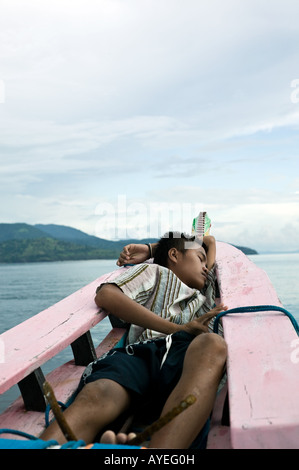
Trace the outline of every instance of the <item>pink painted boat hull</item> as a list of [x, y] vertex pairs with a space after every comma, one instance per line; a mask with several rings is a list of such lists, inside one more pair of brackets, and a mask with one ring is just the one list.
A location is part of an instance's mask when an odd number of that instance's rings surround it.
[[[224, 336], [228, 346], [227, 372], [228, 382], [219, 394], [215, 404], [207, 446], [208, 449], [299, 448], [299, 402], [298, 398], [299, 382], [298, 365], [291, 360], [292, 346], [298, 337], [289, 319], [280, 312], [268, 312], [233, 314], [223, 317]], [[76, 338], [91, 328], [105, 317], [105, 312], [99, 312], [93, 301], [96, 286], [108, 276], [112, 279], [119, 271], [113, 273], [98, 279], [62, 301], [3, 335], [7, 362], [1, 365], [0, 382], [0, 392], [2, 393], [67, 346]], [[229, 308], [258, 305], [282, 305], [266, 273], [249, 260], [242, 252], [227, 244], [217, 242], [217, 268], [220, 298]], [[20, 398], [0, 416], [0, 428], [16, 429], [38, 436], [44, 428], [44, 414], [40, 412], [26, 411]], [[76, 387], [84, 367], [75, 365], [72, 360], [49, 374], [47, 378], [52, 385], [58, 400], [66, 402]], [[97, 357], [115, 345], [124, 334], [123, 330], [113, 329], [97, 350]], [[227, 391], [229, 400], [229, 426], [221, 424], [224, 403]], [[12, 371], [11, 363], [16, 364]], [[2, 437], [12, 438], [11, 434]]]
[[[299, 448], [299, 402], [298, 398], [299, 382], [299, 365], [291, 359], [292, 345], [299, 338], [288, 317], [275, 311], [254, 313], [241, 313], [223, 317], [224, 336], [228, 346], [228, 354], [227, 367], [230, 427], [220, 425], [219, 411], [213, 417], [212, 429], [209, 436], [208, 448], [267, 449]], [[217, 253], [218, 275], [221, 301], [231, 308], [259, 305], [281, 306], [281, 303], [266, 273], [259, 268], [238, 250], [226, 244], [217, 243]]]

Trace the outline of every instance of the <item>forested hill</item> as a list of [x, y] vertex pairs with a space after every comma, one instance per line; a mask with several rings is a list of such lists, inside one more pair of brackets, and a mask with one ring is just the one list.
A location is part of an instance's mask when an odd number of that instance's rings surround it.
[[[157, 239], [135, 240], [135, 239], [116, 241], [112, 241], [89, 235], [79, 230], [67, 226], [51, 224], [47, 225], [40, 224], [32, 225], [21, 223], [8, 224], [0, 223], [0, 263], [34, 262], [49, 261], [79, 260], [98, 259], [117, 259], [124, 245], [131, 243], [144, 243], [148, 242], [153, 243]], [[242, 250], [246, 254], [257, 254], [256, 251], [246, 247], [236, 247]]]

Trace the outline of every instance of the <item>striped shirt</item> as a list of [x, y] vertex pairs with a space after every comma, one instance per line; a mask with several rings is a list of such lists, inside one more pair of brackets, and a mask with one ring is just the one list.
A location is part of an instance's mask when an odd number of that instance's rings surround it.
[[[202, 291], [197, 290], [189, 287], [185, 284], [169, 269], [156, 264], [151, 264], [143, 263], [132, 267], [126, 270], [110, 283], [116, 284], [127, 296], [147, 308], [154, 313], [171, 322], [178, 324], [184, 324], [202, 315], [212, 309], [215, 305], [215, 284], [216, 280], [215, 271], [215, 267], [210, 270], [205, 287]], [[134, 325], [130, 325], [127, 342], [129, 344], [137, 342], [142, 342], [160, 337], [167, 336], [162, 333]], [[213, 319], [210, 323], [209, 328], [212, 332]]]

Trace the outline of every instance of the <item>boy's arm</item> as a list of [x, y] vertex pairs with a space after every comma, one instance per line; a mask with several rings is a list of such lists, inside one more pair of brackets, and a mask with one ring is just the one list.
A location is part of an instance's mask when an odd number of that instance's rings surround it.
[[[125, 264], [136, 264], [141, 263], [145, 261], [150, 258], [150, 251], [148, 245], [144, 244], [130, 244], [125, 246], [119, 256], [117, 263], [118, 266], [122, 266]], [[207, 259], [207, 268], [210, 270], [214, 266], [216, 258], [216, 244], [215, 237], [211, 236], [204, 236], [203, 241], [208, 248]], [[152, 257], [154, 257], [156, 248], [159, 243], [150, 243], [151, 249]]]
[[[130, 244], [125, 246], [119, 256], [117, 263], [118, 266], [122, 266], [126, 264], [136, 264], [141, 263], [145, 261], [150, 258], [150, 251], [148, 245], [144, 244]], [[211, 236], [204, 236], [203, 241], [206, 245], [208, 249], [207, 258], [207, 266], [209, 270], [214, 266], [216, 257], [216, 244], [215, 237]], [[150, 243], [151, 249], [152, 257], [154, 257], [156, 249], [158, 243]]]
[[203, 315], [183, 325], [179, 324], [173, 323], [160, 317], [135, 301], [130, 298], [125, 294], [115, 284], [104, 284], [96, 295], [95, 300], [96, 304], [101, 308], [126, 322], [140, 326], [146, 329], [150, 329], [168, 335], [182, 330], [194, 335], [208, 332], [208, 324], [210, 320], [223, 310], [228, 309], [221, 304]]
[[207, 247], [208, 248], [207, 253], [207, 266], [208, 270], [212, 269], [213, 265], [214, 266], [216, 258], [216, 242], [215, 237], [211, 236], [204, 236], [203, 238], [203, 242]]
[[156, 248], [158, 243], [150, 243], [150, 247], [146, 244], [130, 244], [125, 246], [119, 256], [117, 263], [118, 266], [122, 266], [125, 264], [131, 264], [129, 263], [136, 264], [141, 263], [154, 256]]
[[133, 300], [121, 291], [120, 288], [113, 284], [104, 284], [96, 295], [95, 300], [97, 306], [128, 323], [137, 325], [147, 329], [151, 329], [166, 334], [170, 334], [180, 330], [182, 326], [168, 321], [160, 317], [145, 307]]

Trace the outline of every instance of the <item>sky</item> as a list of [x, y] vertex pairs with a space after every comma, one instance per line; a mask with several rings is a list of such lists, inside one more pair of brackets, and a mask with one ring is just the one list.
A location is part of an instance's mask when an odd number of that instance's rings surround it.
[[192, 220], [201, 211], [206, 211], [212, 222], [211, 233], [218, 240], [253, 248], [261, 252], [299, 251], [299, 2], [294, 0], [147, 0], [0, 0], [0, 223], [18, 222], [67, 225], [102, 238], [114, 239], [159, 237], [170, 228], [190, 233]]

